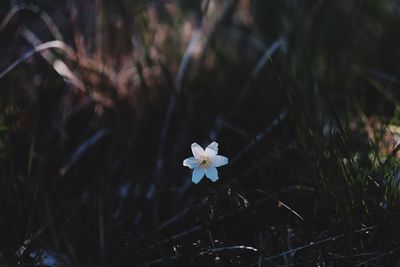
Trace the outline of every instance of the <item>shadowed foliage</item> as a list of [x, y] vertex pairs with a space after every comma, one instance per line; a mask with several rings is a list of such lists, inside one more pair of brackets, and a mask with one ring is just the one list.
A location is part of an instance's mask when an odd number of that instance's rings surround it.
[[[400, 115], [399, 111], [400, 7], [398, 1], [292, 0], [168, 0], [162, 1], [104, 0], [28, 1], [6, 0], [0, 7], [0, 266], [360, 266], [395, 266], [399, 264], [399, 171]], [[195, 141], [204, 147], [212, 141], [219, 142], [219, 152], [229, 158], [229, 164], [218, 169], [220, 179], [214, 183], [205, 178], [197, 186], [191, 182], [191, 173], [181, 162], [191, 155], [190, 145]]]

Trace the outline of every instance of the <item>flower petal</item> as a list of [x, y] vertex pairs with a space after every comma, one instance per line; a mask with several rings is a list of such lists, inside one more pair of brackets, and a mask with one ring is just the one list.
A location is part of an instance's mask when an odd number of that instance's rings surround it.
[[204, 149], [199, 145], [197, 143], [193, 143], [191, 146], [192, 152], [195, 158], [197, 159], [204, 155]]
[[183, 162], [183, 166], [186, 166], [190, 168], [190, 169], [194, 169], [195, 168], [199, 165], [198, 160], [197, 161], [194, 157], [190, 157], [186, 159]]
[[223, 166], [229, 163], [229, 161], [227, 157], [219, 155], [216, 155], [213, 159], [212, 165], [215, 167], [218, 167]]
[[196, 184], [200, 182], [200, 181], [204, 176], [204, 169], [200, 167], [198, 167], [193, 170], [192, 178], [192, 182]]
[[218, 152], [218, 143], [216, 142], [211, 142], [213, 143], [209, 144], [205, 150], [205, 153], [207, 156], [212, 158], [216, 156]]
[[204, 170], [204, 171], [207, 177], [208, 178], [212, 181], [214, 182], [218, 180], [219, 176], [218, 178], [218, 172], [216, 168], [214, 167], [210, 167], [205, 169]]

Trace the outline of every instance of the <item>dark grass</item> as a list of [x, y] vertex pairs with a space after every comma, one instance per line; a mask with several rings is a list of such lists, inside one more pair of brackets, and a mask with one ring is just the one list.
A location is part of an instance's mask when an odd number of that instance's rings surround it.
[[[400, 5], [395, 1], [246, 1], [102, 1], [34, 1], [22, 2], [9, 0], [0, 5], [0, 17], [4, 19], [0, 33], [0, 91], [0, 266], [392, 266], [396, 266], [400, 255], [399, 164], [399, 39]], [[198, 185], [191, 184], [191, 171], [182, 166], [182, 161], [191, 154], [190, 143], [197, 142], [204, 146], [214, 140], [219, 143], [220, 153], [229, 157], [230, 164], [219, 169], [220, 179], [215, 184], [205, 179]], [[55, 40], [63, 42], [37, 52], [33, 46]]]

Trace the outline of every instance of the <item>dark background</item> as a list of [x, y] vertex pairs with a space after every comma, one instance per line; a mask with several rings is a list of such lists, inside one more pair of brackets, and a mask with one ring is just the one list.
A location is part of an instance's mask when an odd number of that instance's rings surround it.
[[[388, 0], [279, 0], [202, 0], [159, 1], [105, 0], [27, 1], [7, 0], [0, 4], [0, 219], [0, 266], [328, 266], [394, 266], [399, 263], [399, 168], [397, 146], [399, 142], [400, 2]], [[220, 154], [230, 158], [230, 164], [219, 169], [220, 178], [215, 184], [204, 178], [198, 186], [191, 182], [191, 171], [182, 165], [183, 160], [191, 155], [190, 144], [196, 142], [205, 147], [212, 141], [218, 141]]]

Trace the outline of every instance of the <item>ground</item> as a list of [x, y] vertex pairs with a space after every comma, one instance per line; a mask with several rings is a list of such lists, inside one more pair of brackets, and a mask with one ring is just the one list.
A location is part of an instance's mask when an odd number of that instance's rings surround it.
[[[104, 0], [28, 1], [6, 0], [0, 9], [0, 266], [366, 266], [398, 266], [400, 253], [399, 139], [400, 5], [395, 1], [304, 0], [300, 1], [228, 0], [110, 1]], [[219, 178], [215, 183], [204, 177], [199, 184], [192, 183], [192, 171], [181, 163], [192, 155], [191, 144], [196, 142], [205, 147], [213, 141], [219, 142], [219, 154], [229, 157], [229, 164], [218, 168]]]

